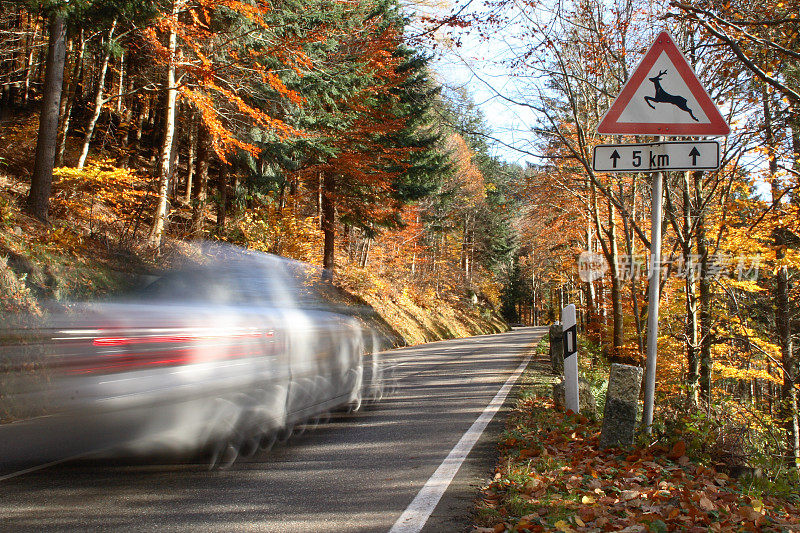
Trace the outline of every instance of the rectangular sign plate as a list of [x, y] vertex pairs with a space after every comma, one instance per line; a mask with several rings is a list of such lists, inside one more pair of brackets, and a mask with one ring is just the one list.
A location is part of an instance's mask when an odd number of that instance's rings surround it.
[[595, 145], [593, 157], [593, 169], [597, 172], [653, 172], [665, 170], [714, 170], [720, 167], [720, 144], [716, 141], [676, 141], [665, 142], [634, 144], [604, 145]]

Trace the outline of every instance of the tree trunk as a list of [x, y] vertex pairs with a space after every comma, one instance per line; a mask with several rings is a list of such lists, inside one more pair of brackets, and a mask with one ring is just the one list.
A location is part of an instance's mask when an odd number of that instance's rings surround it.
[[110, 44], [112, 40], [117, 21], [114, 19], [106, 37], [105, 41], [106, 50], [101, 65], [95, 94], [93, 111], [87, 123], [85, 131], [81, 154], [76, 165], [76, 169], [82, 169], [85, 164], [94, 130], [97, 122], [102, 111], [102, 107], [104, 102], [103, 94], [106, 76], [110, 59]]
[[622, 295], [622, 290], [619, 270], [616, 266], [619, 264], [615, 214], [615, 210], [612, 203], [608, 201], [609, 245], [609, 262], [611, 267], [612, 281], [611, 289], [613, 321], [613, 355], [615, 359], [619, 359], [624, 341]]
[[[629, 281], [629, 287], [631, 295], [634, 322], [636, 329], [636, 337], [639, 354], [644, 354], [645, 350], [644, 333], [639, 302], [639, 297], [637, 285], [638, 281], [638, 273], [635, 268], [636, 254], [636, 249], [633, 230], [627, 216], [622, 216], [625, 237], [626, 251], [630, 260], [632, 270]], [[633, 206], [630, 212], [631, 219], [634, 219], [636, 211], [636, 197], [637, 193], [636, 178], [634, 177], [632, 189]]]
[[[195, 169], [195, 157], [197, 153], [198, 133], [198, 124], [197, 120], [191, 120], [188, 136], [187, 172], [186, 182], [184, 196], [184, 201], [186, 204], [190, 204], [192, 193], [192, 185]], [[192, 114], [190, 112], [190, 117], [194, 118]]]
[[117, 115], [121, 115], [123, 106], [124, 83], [125, 61], [125, 55], [124, 51], [120, 54], [119, 63], [119, 71], [117, 87], [117, 92], [116, 111]]
[[217, 214], [217, 226], [221, 232], [225, 228], [228, 197], [227, 191], [228, 187], [228, 168], [225, 163], [221, 163], [220, 166], [218, 178], [218, 191]]
[[373, 240], [370, 236], [365, 240], [360, 260], [360, 265], [359, 263], [360, 268], [365, 268], [368, 262], [369, 254], [371, 248], [371, 244]]
[[[623, 343], [622, 316], [620, 274], [618, 267], [618, 250], [616, 242], [616, 228], [613, 205], [608, 201], [608, 216], [609, 228], [606, 232], [600, 221], [600, 215], [595, 186], [591, 186], [591, 213], [596, 232], [603, 251], [604, 256], [610, 268], [612, 277], [611, 293], [612, 299], [613, 337], [610, 357], [615, 363], [619, 350]], [[600, 307], [605, 318], [605, 307], [601, 302]], [[608, 240], [608, 244], [603, 237], [604, 232]]]
[[[684, 216], [682, 233], [684, 238], [683, 247], [683, 256], [686, 276], [685, 281], [686, 303], [686, 324], [687, 376], [686, 380], [687, 390], [687, 399], [690, 407], [697, 407], [699, 399], [699, 381], [700, 361], [698, 355], [699, 342], [698, 321], [698, 307], [697, 296], [695, 292], [696, 280], [696, 271], [693, 264], [696, 259], [692, 254], [694, 245], [692, 236], [692, 219], [699, 216], [692, 204], [690, 188], [690, 172], [683, 172], [683, 204]], [[700, 173], [694, 180], [702, 180], [702, 174]]]
[[176, 117], [175, 121], [176, 125], [176, 130], [173, 138], [170, 156], [168, 185], [168, 197], [174, 199], [177, 194], [176, 190], [177, 186], [176, 181], [177, 169], [180, 164], [179, 149], [180, 141], [178, 137], [179, 131], [177, 128], [177, 124], [181, 121], [181, 112], [180, 105], [176, 111]]
[[[28, 56], [27, 54], [25, 65], [25, 77], [22, 101], [23, 106], [27, 105], [29, 99], [29, 95], [34, 63], [36, 47], [36, 40], [39, 28], [39, 24], [33, 21], [34, 29], [33, 33], [30, 39]], [[29, 22], [32, 20], [29, 14]]]
[[34, 166], [28, 200], [28, 207], [33, 216], [43, 221], [47, 221], [57, 140], [60, 104], [63, 81], [63, 75], [66, 51], [65, 43], [64, 20], [61, 14], [54, 12], [51, 16], [44, 90], [37, 140]]
[[[117, 165], [126, 168], [128, 166], [131, 154], [130, 146], [133, 133], [133, 126], [134, 109], [139, 107], [139, 100], [138, 98], [131, 101], [129, 105], [125, 107], [120, 119], [120, 123], [119, 134], [121, 146], [120, 154], [117, 160]], [[129, 77], [127, 82], [129, 91], [132, 90], [132, 78]]]
[[137, 123], [134, 133], [134, 144], [138, 147], [142, 138], [145, 125], [149, 121], [149, 117], [151, 113], [152, 101], [152, 97], [148, 96], [142, 105], [138, 116]]
[[469, 278], [470, 263], [469, 254], [469, 230], [470, 218], [469, 213], [466, 213], [464, 217], [463, 226], [461, 248], [461, 269], [465, 279]]
[[[173, 26], [169, 34], [168, 48], [169, 52], [169, 62], [166, 79], [166, 103], [164, 117], [164, 125], [158, 172], [159, 177], [157, 206], [150, 238], [151, 245], [156, 247], [160, 246], [167, 216], [167, 193], [169, 188], [170, 166], [172, 151], [172, 146], [176, 123], [176, 105], [177, 101], [176, 72], [175, 65], [176, 61], [177, 35]], [[176, 22], [180, 9], [182, 0], [173, 0], [172, 18]]]
[[[784, 420], [784, 428], [786, 432], [786, 466], [792, 471], [797, 471], [800, 457], [800, 431], [797, 407], [798, 396], [795, 386], [798, 377], [797, 366], [793, 353], [790, 318], [791, 314], [788, 267], [784, 263], [786, 256], [785, 228], [779, 225], [774, 230], [773, 243], [777, 268], [774, 293], [774, 307], [777, 341], [780, 348], [783, 371], [783, 381], [781, 389], [781, 401], [780, 418]], [[768, 153], [768, 158], [771, 181], [772, 203], [778, 202], [784, 191], [779, 183], [776, 140], [774, 135], [770, 97], [764, 90], [762, 94], [765, 125], [765, 142]], [[774, 206], [776, 210], [782, 211], [781, 206]]]
[[61, 102], [60, 122], [58, 136], [58, 145], [55, 166], [62, 166], [66, 143], [70, 122], [71, 114], [75, 98], [76, 90], [82, 66], [85, 49], [85, 42], [83, 29], [81, 30], [78, 37], [79, 41], [72, 71], [68, 84], [68, 87]]
[[203, 226], [206, 215], [207, 187], [211, 150], [209, 133], [204, 125], [199, 124], [197, 134], [197, 172], [196, 197], [192, 207], [191, 234], [193, 239], [201, 239], [203, 236]]
[[324, 236], [323, 265], [324, 270], [323, 274], [323, 278], [332, 281], [335, 269], [335, 218], [336, 212], [334, 199], [336, 184], [335, 178], [331, 172], [325, 172], [322, 181], [321, 213], [322, 219], [322, 228]]
[[[711, 311], [712, 297], [711, 279], [709, 277], [709, 252], [705, 227], [705, 217], [703, 211], [698, 209], [696, 217], [696, 232], [697, 249], [700, 262], [700, 277], [699, 281], [700, 297], [699, 327], [700, 343], [699, 365], [700, 399], [708, 406], [711, 401], [711, 378], [713, 362], [711, 351], [712, 343], [712, 315]], [[695, 198], [696, 205], [700, 206], [703, 198], [702, 183], [702, 172], [694, 172]]]

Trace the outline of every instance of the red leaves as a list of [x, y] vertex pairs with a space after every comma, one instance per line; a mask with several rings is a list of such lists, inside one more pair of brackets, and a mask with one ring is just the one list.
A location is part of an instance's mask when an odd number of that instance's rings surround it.
[[[538, 398], [520, 402], [509, 422], [509, 429], [514, 433], [500, 444], [503, 452], [495, 479], [485, 490], [493, 496], [484, 499], [481, 508], [492, 510], [502, 519], [502, 524], [485, 524], [497, 529], [524, 531], [622, 531], [661, 532], [678, 530], [693, 531], [782, 531], [800, 527], [800, 517], [796, 508], [783, 501], [773, 500], [763, 501], [745, 496], [735, 481], [711, 468], [693, 463], [686, 455], [686, 442], [678, 441], [669, 447], [657, 446], [632, 450], [623, 457], [597, 449], [598, 423], [580, 423], [578, 417], [567, 417], [554, 411], [549, 400]], [[519, 501], [529, 504], [529, 513], [522, 513]], [[514, 517], [511, 510], [518, 510], [523, 516]]]
[[[304, 41], [290, 36], [275, 37], [275, 50], [268, 49], [242, 54], [221, 47], [220, 43], [237, 42], [242, 28], [211, 28], [211, 14], [222, 5], [265, 31], [270, 29], [264, 17], [269, 10], [268, 5], [262, 2], [250, 3], [239, 0], [192, 0], [183, 10], [191, 15], [182, 18], [167, 13], [158, 19], [151, 28], [145, 28], [141, 33], [149, 47], [151, 56], [157, 63], [166, 64], [173, 63], [180, 81], [179, 88], [181, 97], [191, 102], [198, 111], [212, 138], [212, 147], [221, 160], [225, 162], [225, 154], [241, 149], [255, 155], [260, 151], [256, 146], [242, 140], [241, 132], [252, 127], [274, 132], [279, 138], [302, 135], [275, 114], [268, 114], [244, 98], [252, 84], [254, 75], [289, 105], [300, 106], [305, 101], [297, 92], [289, 89], [274, 71], [265, 67], [262, 60], [267, 56], [281, 61], [279, 68], [299, 69], [308, 67], [309, 61], [302, 49]], [[173, 58], [162, 42], [164, 33], [174, 32], [178, 40], [178, 56]]]
[[686, 453], [686, 445], [683, 440], [679, 440], [674, 444], [670, 453], [668, 457], [671, 459], [676, 460], [685, 455]]

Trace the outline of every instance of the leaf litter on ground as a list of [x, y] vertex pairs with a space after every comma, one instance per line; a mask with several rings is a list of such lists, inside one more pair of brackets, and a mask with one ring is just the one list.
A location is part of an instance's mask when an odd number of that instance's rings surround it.
[[796, 503], [775, 497], [758, 498], [743, 493], [737, 481], [724, 473], [698, 463], [687, 456], [685, 443], [680, 440], [669, 446], [659, 444], [640, 448], [599, 450], [600, 424], [584, 416], [557, 411], [549, 397], [521, 398], [509, 418], [507, 429], [500, 443], [501, 456], [492, 479], [483, 489], [475, 511], [475, 532], [483, 533], [560, 531], [565, 532], [648, 532], [687, 531], [691, 532], [800, 531], [800, 510]]

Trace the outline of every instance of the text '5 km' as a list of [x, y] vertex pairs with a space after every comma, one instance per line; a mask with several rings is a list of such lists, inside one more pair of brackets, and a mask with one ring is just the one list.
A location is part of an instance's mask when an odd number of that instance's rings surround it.
[[639, 144], [599, 145], [594, 148], [593, 169], [598, 172], [653, 172], [665, 170], [712, 170], [719, 167], [719, 143], [715, 141], [679, 141]]

